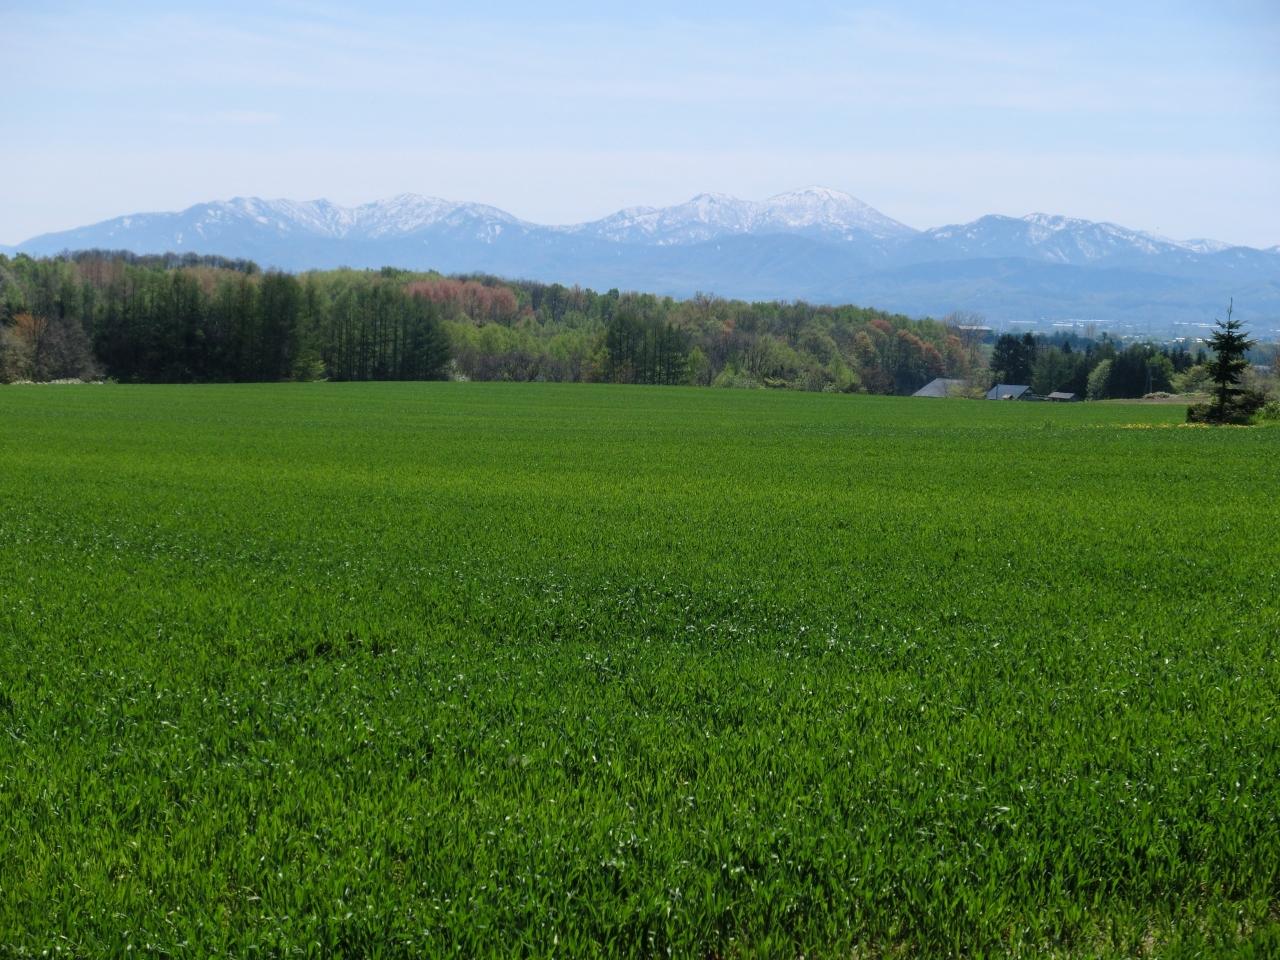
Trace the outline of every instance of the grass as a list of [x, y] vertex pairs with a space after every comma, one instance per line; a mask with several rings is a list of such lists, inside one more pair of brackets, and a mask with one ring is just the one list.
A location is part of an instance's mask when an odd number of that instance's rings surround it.
[[1280, 429], [1180, 429], [1181, 407], [1008, 404], [728, 391], [495, 384], [8, 388], [0, 398], [0, 955], [699, 956], [1267, 956], [1280, 949]]

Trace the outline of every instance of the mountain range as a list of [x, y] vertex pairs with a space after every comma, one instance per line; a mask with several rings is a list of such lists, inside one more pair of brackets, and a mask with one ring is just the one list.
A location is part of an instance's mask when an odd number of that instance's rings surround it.
[[485, 272], [507, 277], [686, 296], [699, 291], [740, 298], [852, 302], [911, 314], [941, 316], [957, 310], [981, 314], [993, 323], [1097, 321], [1163, 332], [1210, 322], [1234, 296], [1237, 317], [1265, 328], [1280, 328], [1280, 246], [1263, 250], [1204, 240], [1177, 241], [1111, 224], [1043, 214], [1015, 217], [990, 215], [962, 224], [917, 231], [846, 193], [822, 187], [812, 187], [756, 201], [705, 193], [675, 206], [629, 208], [592, 222], [566, 226], [536, 225], [491, 206], [406, 194], [349, 208], [329, 202], [243, 198], [198, 204], [180, 212], [130, 214], [85, 227], [34, 237], [8, 250], [43, 256], [76, 249], [126, 249], [137, 253], [194, 252], [249, 258], [280, 269], [394, 266], [454, 273]]

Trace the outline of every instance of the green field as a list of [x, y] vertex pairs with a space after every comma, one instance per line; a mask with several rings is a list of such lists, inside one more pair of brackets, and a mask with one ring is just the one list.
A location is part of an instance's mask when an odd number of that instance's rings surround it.
[[208, 955], [782, 957], [1277, 955], [1280, 942], [1280, 429], [1180, 428], [1181, 406], [1012, 404], [688, 389], [444, 383], [0, 388], [0, 956]]

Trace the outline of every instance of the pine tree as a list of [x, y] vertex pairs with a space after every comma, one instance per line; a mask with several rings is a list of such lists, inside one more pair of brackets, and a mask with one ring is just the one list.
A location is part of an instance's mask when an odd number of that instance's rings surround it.
[[1245, 354], [1254, 344], [1243, 330], [1241, 322], [1232, 319], [1233, 301], [1229, 305], [1225, 321], [1218, 320], [1216, 329], [1208, 341], [1216, 355], [1208, 366], [1209, 373], [1216, 386], [1212, 418], [1219, 422], [1225, 422], [1231, 418], [1232, 399], [1243, 392], [1237, 385], [1243, 372], [1248, 366]]

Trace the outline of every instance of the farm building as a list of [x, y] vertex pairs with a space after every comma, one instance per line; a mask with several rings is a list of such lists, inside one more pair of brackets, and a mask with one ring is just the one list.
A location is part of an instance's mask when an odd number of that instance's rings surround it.
[[1076, 393], [1072, 392], [1055, 391], [1048, 394], [1046, 399], [1050, 401], [1059, 402], [1074, 402], [1080, 399]]
[[997, 384], [986, 393], [986, 400], [1027, 400], [1035, 398], [1028, 385]]
[[913, 397], [927, 397], [944, 398], [960, 395], [965, 382], [960, 379], [936, 378], [912, 394]]

